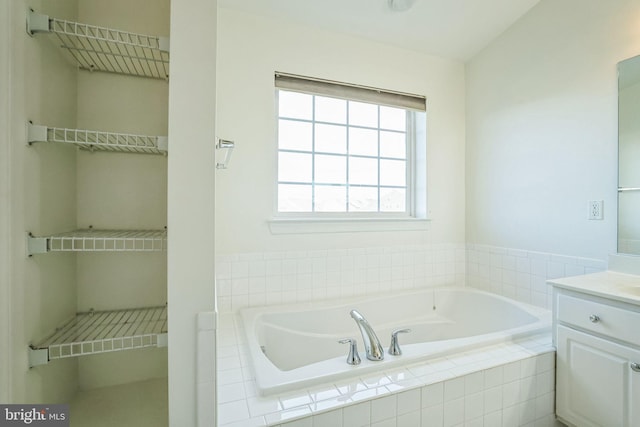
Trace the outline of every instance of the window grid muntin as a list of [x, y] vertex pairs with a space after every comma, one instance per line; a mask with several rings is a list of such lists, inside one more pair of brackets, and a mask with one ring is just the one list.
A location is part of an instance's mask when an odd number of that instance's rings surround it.
[[345, 124], [346, 128], [346, 154], [347, 158], [346, 165], [347, 168], [346, 173], [347, 180], [346, 191], [346, 200], [345, 213], [350, 212], [349, 208], [350, 204], [350, 196], [351, 194], [349, 190], [350, 186], [349, 185], [350, 167], [349, 156], [351, 150], [350, 143], [350, 134], [349, 130], [350, 120], [350, 102], [346, 101], [346, 120]]
[[[379, 157], [380, 155], [380, 105], [376, 105], [377, 117], [377, 133], [376, 131], [377, 139], [377, 198], [377, 212], [381, 212], [381, 200], [380, 202], [381, 195], [380, 188], [381, 162]], [[406, 199], [405, 201], [405, 211], [406, 209]], [[405, 175], [406, 173], [406, 164], [405, 166]], [[405, 138], [405, 145], [406, 143], [406, 136]]]
[[[377, 188], [377, 210], [369, 213], [378, 214], [398, 214], [411, 215], [414, 201], [410, 194], [412, 184], [413, 167], [409, 161], [413, 153], [412, 144], [409, 143], [409, 138], [413, 138], [411, 127], [412, 117], [409, 110], [405, 110], [405, 130], [401, 131], [394, 129], [380, 127], [380, 105], [375, 103], [377, 116], [377, 127], [350, 124], [350, 106], [352, 102], [361, 102], [346, 99], [346, 123], [340, 123], [315, 120], [316, 112], [316, 96], [328, 97], [309, 93], [304, 94], [311, 96], [311, 120], [292, 117], [280, 116], [278, 108], [278, 120], [286, 120], [307, 123], [311, 123], [311, 151], [302, 150], [282, 149], [278, 148], [278, 152], [298, 153], [311, 155], [312, 178], [311, 182], [294, 181], [277, 181], [277, 185], [292, 185], [311, 186], [311, 211], [301, 211], [297, 213], [310, 213], [317, 214], [326, 212], [316, 211], [315, 186], [334, 186], [346, 188], [346, 204], [344, 212], [334, 212], [338, 214], [362, 213], [350, 210], [349, 187]], [[316, 155], [338, 156], [346, 158], [346, 184], [315, 182], [315, 160]], [[317, 124], [344, 127], [346, 132], [346, 153], [315, 152]], [[377, 164], [377, 185], [369, 184], [350, 184], [349, 179], [349, 157], [375, 159]], [[350, 154], [350, 128], [373, 130], [376, 131], [377, 141], [377, 156]], [[380, 185], [381, 160], [403, 161], [405, 165], [405, 186], [384, 185]], [[381, 146], [381, 135], [383, 131], [404, 135], [405, 153], [405, 158], [380, 156]], [[381, 211], [381, 189], [395, 189], [405, 189], [405, 206], [404, 211]], [[291, 92], [280, 89], [278, 92]], [[289, 213], [287, 210], [282, 213]], [[278, 97], [278, 106], [280, 101]]]

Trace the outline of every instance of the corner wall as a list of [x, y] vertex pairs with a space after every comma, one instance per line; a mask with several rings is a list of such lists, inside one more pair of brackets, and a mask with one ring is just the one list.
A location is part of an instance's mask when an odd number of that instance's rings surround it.
[[13, 212], [11, 201], [13, 192], [12, 161], [12, 148], [10, 143], [12, 139], [11, 100], [11, 90], [13, 78], [11, 60], [14, 40], [12, 20], [13, 12], [12, 2], [0, 2], [0, 402], [12, 402], [13, 379], [12, 372], [12, 344], [13, 319], [12, 315], [13, 273], [13, 252], [12, 248]]
[[78, 380], [77, 364], [75, 360], [62, 360], [54, 366], [44, 365], [28, 369], [28, 345], [47, 336], [52, 330], [52, 325], [60, 324], [74, 315], [76, 302], [75, 257], [71, 254], [52, 254], [27, 258], [25, 244], [27, 231], [39, 235], [73, 229], [75, 225], [76, 184], [75, 177], [76, 154], [74, 148], [58, 147], [42, 144], [26, 145], [26, 122], [31, 119], [35, 124], [74, 127], [76, 118], [76, 89], [77, 71], [59, 53], [47, 35], [29, 37], [25, 32], [26, 13], [29, 6], [38, 12], [66, 19], [75, 19], [77, 12], [77, 1], [53, 2], [32, 0], [19, 2], [13, 5], [13, 44], [12, 71], [13, 75], [11, 101], [12, 111], [12, 186], [11, 202], [13, 211], [12, 248], [13, 272], [12, 276], [13, 338], [13, 401], [22, 403], [33, 402], [62, 403], [70, 401], [76, 391]]
[[[616, 252], [617, 174], [617, 62], [640, 53], [640, 3], [631, 1], [567, 0], [561, 1], [543, 0], [519, 21], [467, 64], [466, 230], [468, 243], [578, 257], [593, 258], [605, 261], [608, 254]], [[604, 221], [587, 220], [587, 200], [604, 200]]]
[[[168, 314], [169, 424], [173, 426], [205, 426], [207, 420], [201, 416], [215, 411], [197, 411], [197, 402], [206, 400], [215, 408], [215, 365], [208, 373], [196, 372], [197, 316], [199, 312], [214, 311], [216, 298], [214, 261], [215, 255], [215, 148], [217, 0], [180, 0], [171, 2], [170, 26], [171, 42], [169, 105], [168, 203], [167, 210], [168, 233], [167, 252]], [[215, 355], [215, 343], [209, 349], [207, 356]]]

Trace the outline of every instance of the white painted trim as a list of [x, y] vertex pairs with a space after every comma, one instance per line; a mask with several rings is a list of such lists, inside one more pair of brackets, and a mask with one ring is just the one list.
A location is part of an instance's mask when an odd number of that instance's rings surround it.
[[12, 277], [13, 273], [12, 264], [12, 205], [11, 200], [12, 190], [12, 165], [11, 132], [12, 68], [11, 64], [12, 50], [12, 31], [14, 27], [12, 23], [13, 10], [11, 1], [1, 1], [0, 6], [0, 402], [12, 402], [12, 377], [11, 373], [12, 353], [11, 337], [12, 323]]
[[377, 219], [372, 218], [350, 219], [343, 218], [337, 219], [326, 219], [274, 218], [268, 222], [269, 228], [272, 234], [300, 234], [323, 233], [367, 232], [428, 230], [430, 220], [413, 218], [399, 218]]

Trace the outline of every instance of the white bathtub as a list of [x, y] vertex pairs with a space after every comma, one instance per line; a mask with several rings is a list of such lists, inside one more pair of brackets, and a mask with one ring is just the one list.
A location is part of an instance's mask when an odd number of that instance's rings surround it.
[[[282, 392], [344, 377], [369, 373], [496, 343], [550, 329], [550, 311], [513, 301], [507, 298], [469, 288], [444, 287], [432, 289], [352, 300], [245, 309], [241, 313], [258, 388], [263, 395]], [[351, 309], [357, 309], [371, 324], [385, 349], [384, 361], [370, 361], [366, 359], [362, 338], [356, 323], [350, 316]], [[357, 338], [362, 364], [355, 366], [347, 364], [348, 345], [337, 343], [342, 338]], [[393, 356], [387, 353], [391, 331], [399, 328], [410, 328], [412, 332], [398, 335], [403, 355]]]

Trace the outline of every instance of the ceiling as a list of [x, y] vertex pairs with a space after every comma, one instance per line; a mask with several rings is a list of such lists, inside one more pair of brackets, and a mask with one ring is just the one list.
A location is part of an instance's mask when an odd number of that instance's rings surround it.
[[256, 14], [285, 19], [302, 24], [354, 35], [442, 57], [464, 61], [469, 60], [534, 6], [540, 0], [417, 0], [410, 10], [403, 12], [392, 11], [388, 6], [388, 0], [218, 0], [219, 7], [242, 10]]

